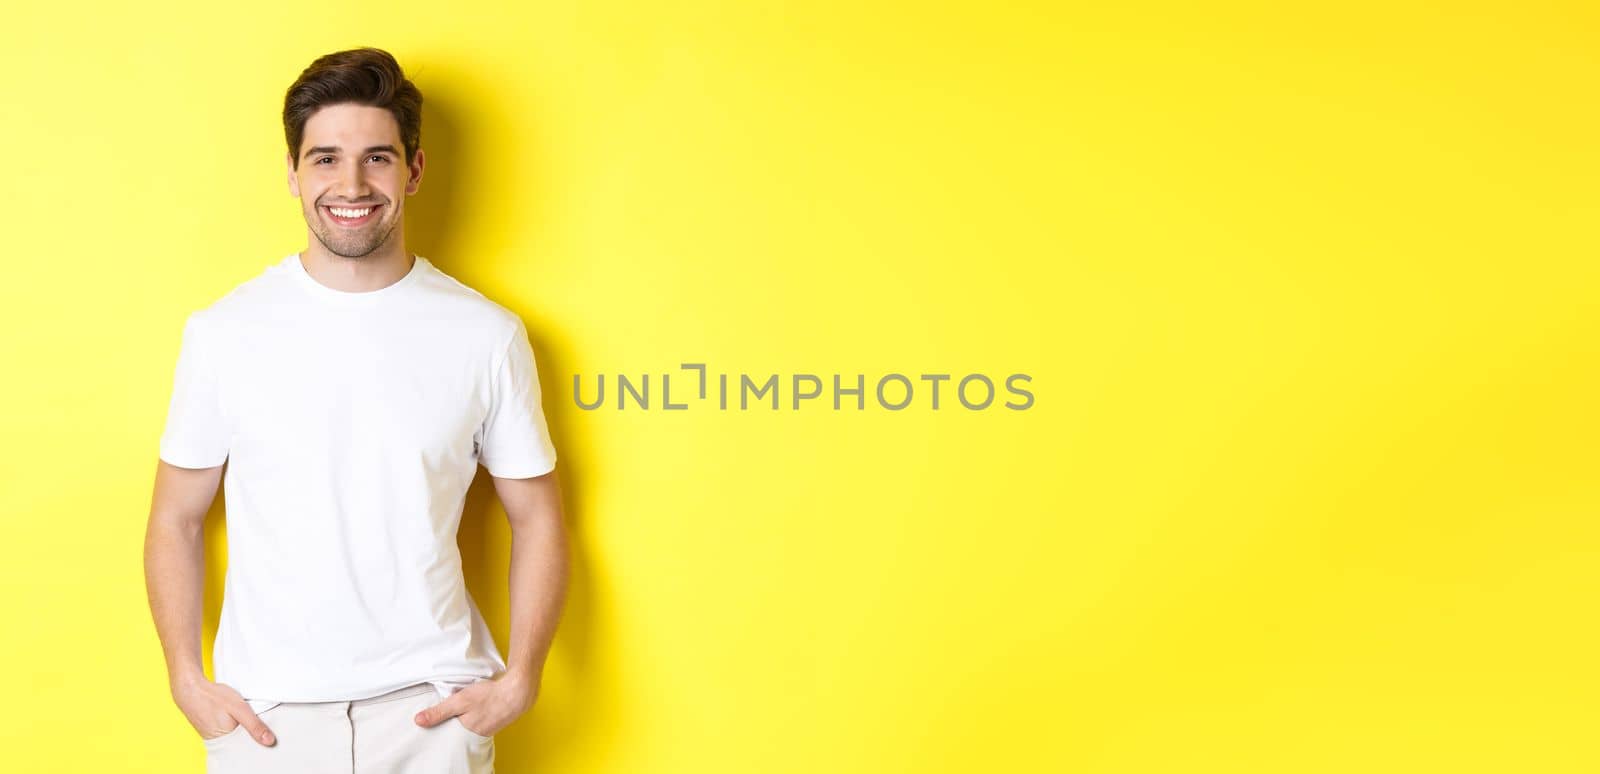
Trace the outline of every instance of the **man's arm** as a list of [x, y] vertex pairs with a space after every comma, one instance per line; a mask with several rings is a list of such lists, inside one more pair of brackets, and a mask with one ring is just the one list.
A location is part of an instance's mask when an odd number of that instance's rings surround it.
[[158, 465], [144, 548], [146, 583], [152, 615], [166, 658], [170, 688], [175, 702], [203, 738], [216, 738], [242, 723], [259, 743], [271, 746], [274, 737], [233, 688], [209, 681], [204, 674], [200, 652], [204, 561], [203, 526], [221, 479], [222, 466], [200, 469], [179, 468], [162, 460]]
[[199, 648], [201, 644], [202, 590], [204, 567], [203, 544], [203, 526], [221, 477], [222, 467], [199, 469], [180, 468], [159, 460], [144, 549], [147, 590], [155, 624], [166, 657], [169, 681], [174, 684], [204, 676]]
[[568, 573], [568, 543], [557, 475], [554, 471], [542, 476], [525, 479], [493, 479], [498, 496], [506, 511], [512, 533], [509, 580], [510, 628], [507, 675], [531, 685], [530, 703], [537, 692], [545, 662], [555, 634], [564, 602]]
[[518, 479], [491, 478], [511, 525], [512, 539], [509, 576], [510, 631], [507, 671], [496, 678], [466, 687], [418, 715], [415, 722], [427, 728], [457, 714], [468, 729], [483, 736], [492, 736], [529, 709], [537, 697], [544, 665], [562, 612], [568, 577], [568, 541], [556, 471], [535, 477]]

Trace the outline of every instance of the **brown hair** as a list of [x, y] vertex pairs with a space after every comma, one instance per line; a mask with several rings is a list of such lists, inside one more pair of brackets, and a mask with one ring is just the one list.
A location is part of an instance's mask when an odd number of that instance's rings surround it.
[[325, 106], [342, 103], [351, 103], [388, 109], [398, 124], [407, 164], [414, 160], [420, 141], [422, 95], [413, 83], [407, 79], [394, 57], [383, 49], [364, 47], [324, 55], [311, 63], [287, 90], [283, 111], [283, 121], [289, 153], [297, 170], [305, 123], [315, 112]]

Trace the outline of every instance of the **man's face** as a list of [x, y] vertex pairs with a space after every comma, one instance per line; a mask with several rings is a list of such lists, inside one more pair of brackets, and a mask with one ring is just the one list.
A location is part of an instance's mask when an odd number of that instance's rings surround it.
[[301, 199], [303, 214], [310, 230], [330, 253], [349, 258], [365, 257], [392, 241], [403, 242], [403, 198], [416, 192], [422, 175], [423, 154], [420, 148], [411, 164], [406, 164], [398, 124], [389, 110], [345, 103], [319, 108], [305, 123], [298, 166], [289, 158], [289, 181], [291, 193]]

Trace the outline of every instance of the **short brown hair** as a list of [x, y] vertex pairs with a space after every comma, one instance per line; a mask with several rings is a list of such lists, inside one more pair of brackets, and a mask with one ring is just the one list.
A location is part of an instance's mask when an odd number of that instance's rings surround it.
[[287, 90], [283, 111], [283, 121], [289, 153], [297, 170], [305, 123], [317, 110], [332, 104], [351, 103], [389, 110], [397, 122], [408, 165], [414, 159], [420, 140], [422, 95], [415, 85], [407, 79], [394, 57], [383, 49], [364, 47], [327, 54], [313, 61]]

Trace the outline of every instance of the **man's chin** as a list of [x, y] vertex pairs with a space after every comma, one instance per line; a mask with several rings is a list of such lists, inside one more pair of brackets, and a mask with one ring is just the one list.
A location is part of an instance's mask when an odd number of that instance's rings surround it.
[[347, 258], [360, 258], [365, 257], [373, 253], [379, 245], [375, 244], [351, 244], [338, 240], [329, 239], [324, 235], [319, 235], [319, 240], [330, 253]]
[[354, 249], [346, 248], [334, 249], [330, 248], [330, 251], [342, 257], [354, 259], [364, 258], [371, 255], [375, 252], [376, 246], [363, 249]]

